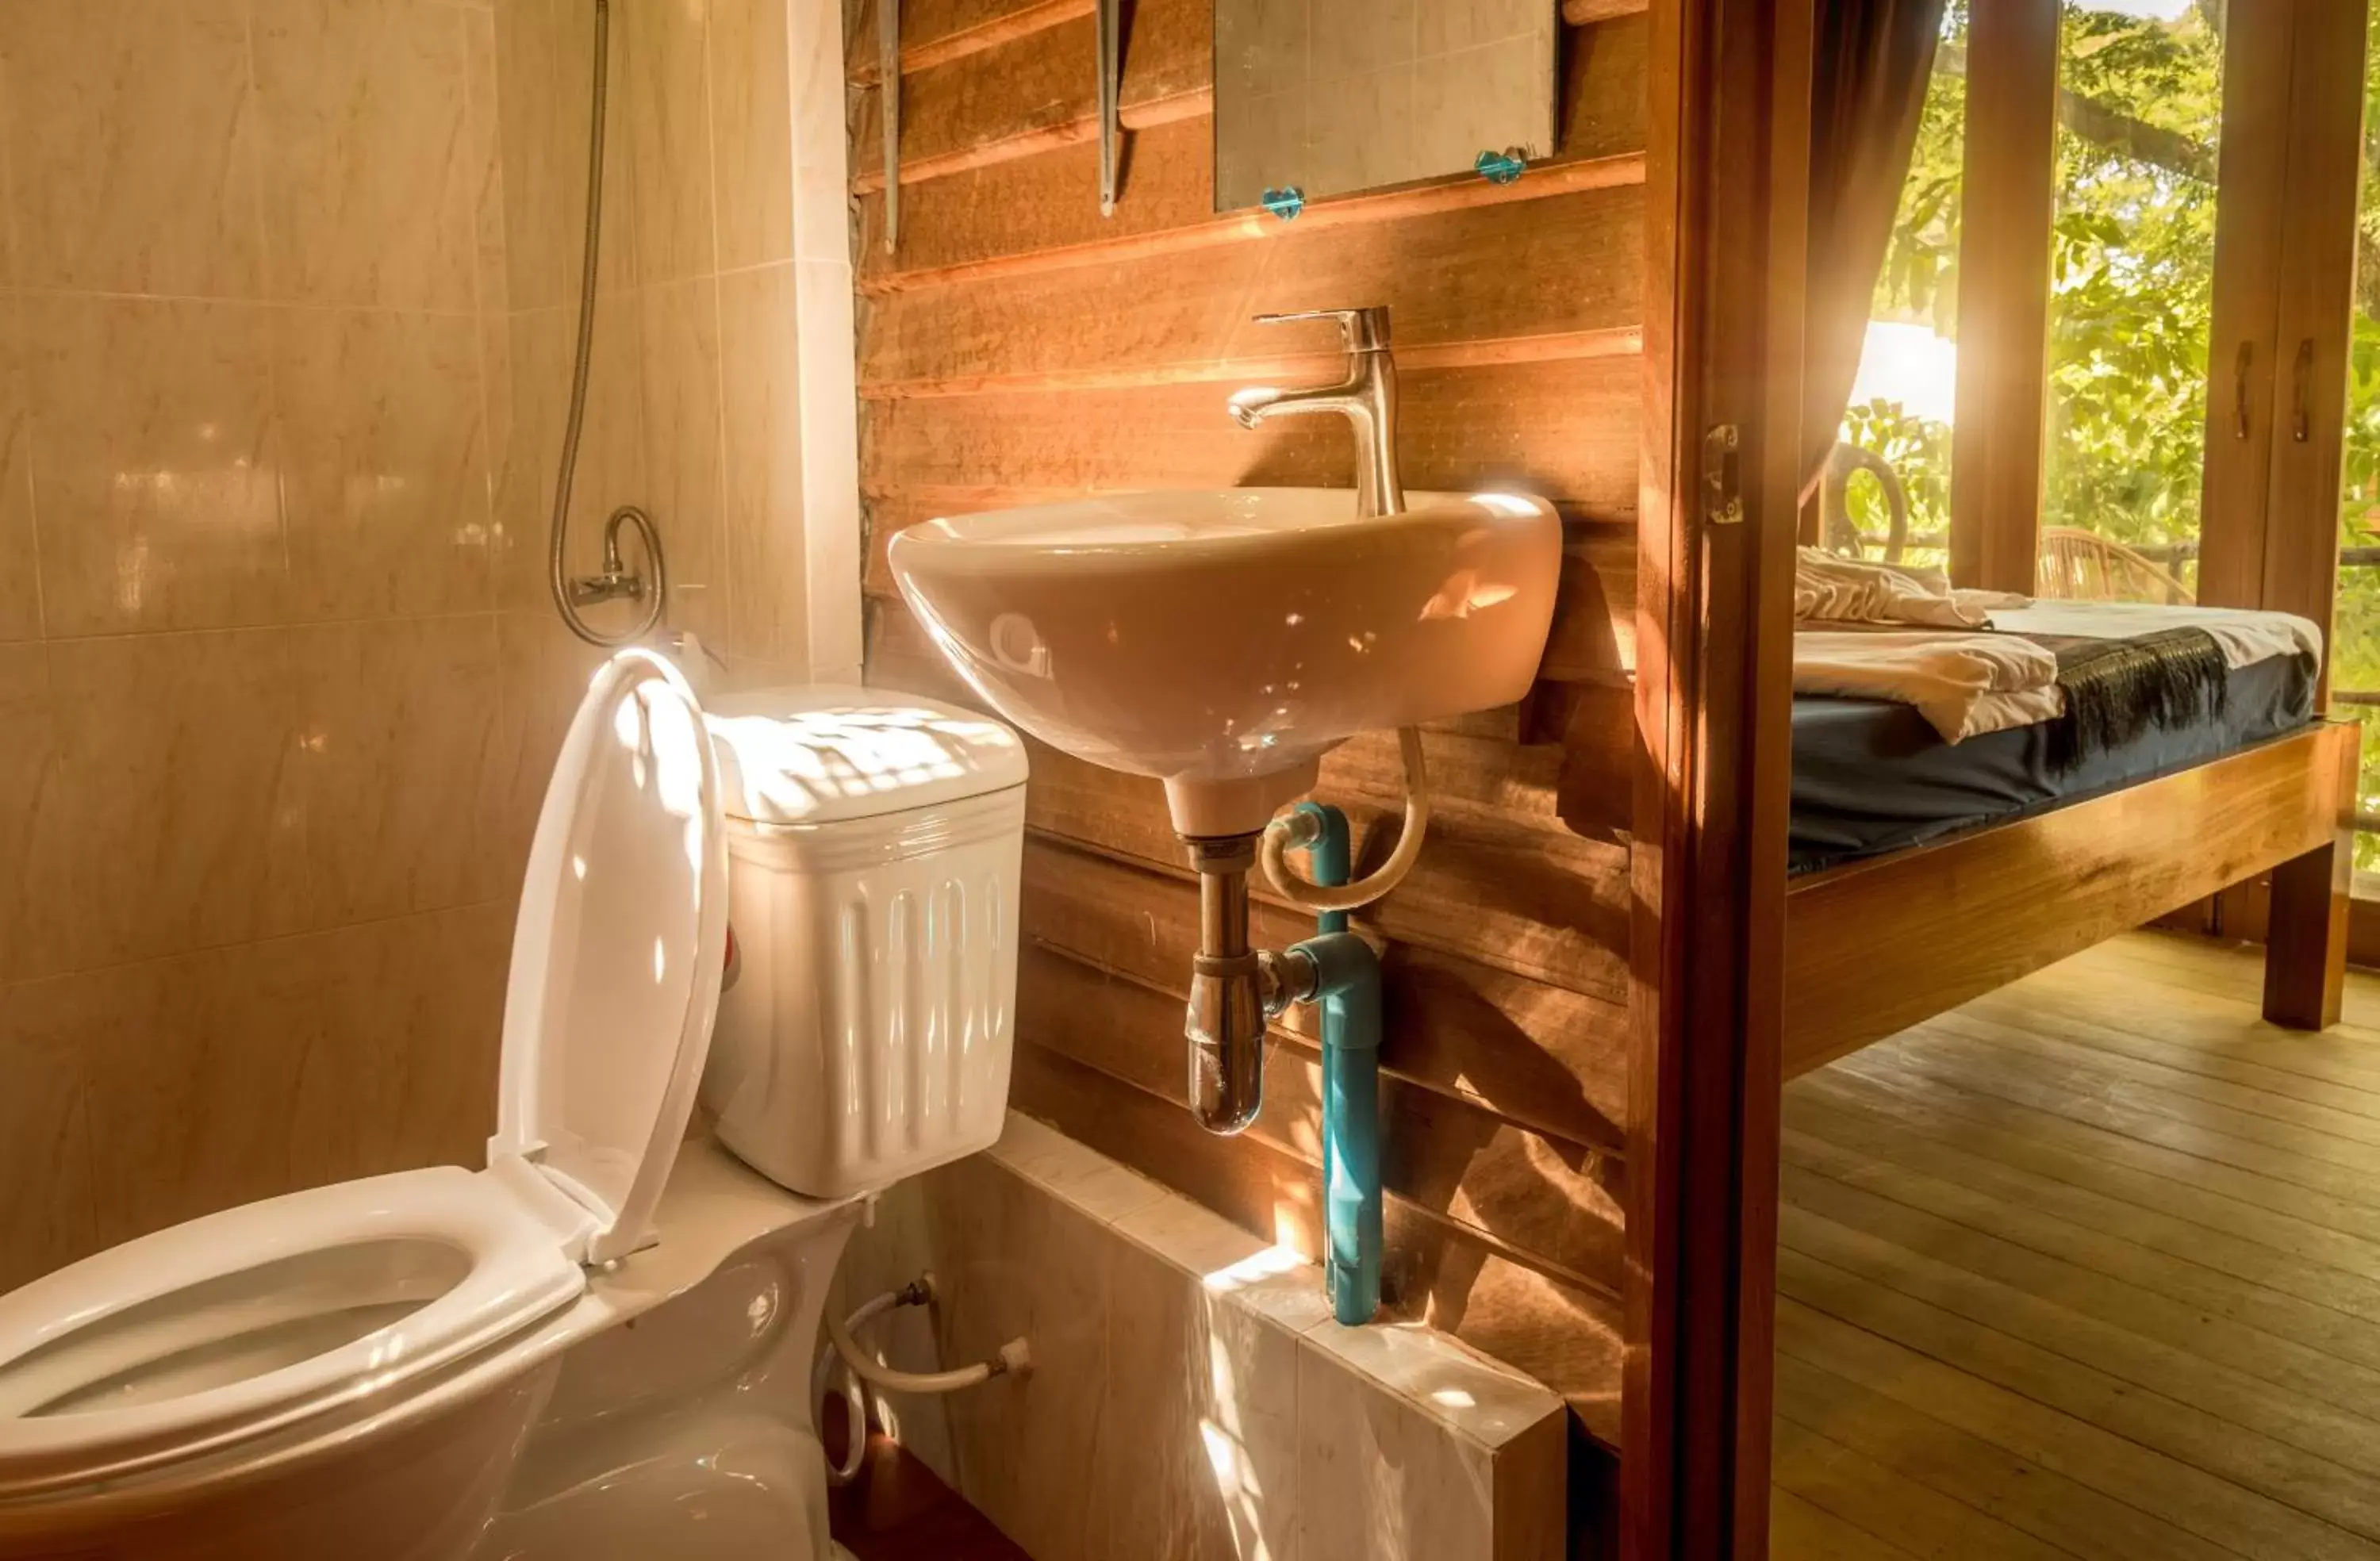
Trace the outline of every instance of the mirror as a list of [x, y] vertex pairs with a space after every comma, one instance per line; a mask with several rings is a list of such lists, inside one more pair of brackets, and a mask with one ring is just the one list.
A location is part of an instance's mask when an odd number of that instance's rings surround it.
[[1217, 0], [1215, 22], [1215, 200], [1218, 212], [1259, 205], [1269, 190], [1294, 189], [1306, 200], [1471, 171], [1482, 151], [1516, 151], [1530, 161], [1550, 154], [1556, 132], [1556, 0]]

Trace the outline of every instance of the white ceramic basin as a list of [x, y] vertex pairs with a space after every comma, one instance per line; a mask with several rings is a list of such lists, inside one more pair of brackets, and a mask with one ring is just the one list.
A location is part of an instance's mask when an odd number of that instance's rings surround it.
[[1106, 767], [1163, 780], [1177, 831], [1196, 836], [1249, 832], [1314, 784], [1319, 756], [1350, 736], [1514, 702], [1531, 684], [1550, 623], [1560, 563], [1560, 523], [1545, 502], [1518, 495], [1408, 493], [1406, 514], [1359, 521], [1349, 490], [1251, 489], [1128, 494], [928, 521], [893, 537], [889, 560], [905, 597], [961, 674], [1002, 716], [1056, 747]]

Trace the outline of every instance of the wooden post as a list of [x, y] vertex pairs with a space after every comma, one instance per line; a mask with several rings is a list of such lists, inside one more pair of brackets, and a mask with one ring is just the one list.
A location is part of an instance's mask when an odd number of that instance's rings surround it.
[[2030, 593], [2034, 589], [2043, 477], [2047, 329], [2057, 118], [2058, 0], [1993, 0], [1971, 11], [1959, 294], [1957, 425], [1952, 442], [1950, 575], [1959, 586]]
[[2323, 1030], [2338, 1022], [2342, 1012], [2351, 879], [2352, 833], [2345, 830], [2338, 841], [2288, 862], [2273, 872], [2263, 1010], [2265, 1020], [2292, 1029]]
[[2274, 1023], [2296, 1029], [2322, 1030], [2341, 1018], [2350, 919], [2354, 828], [2360, 759], [2358, 728], [2335, 726], [2338, 834], [2333, 841], [2282, 864], [2272, 874], [2266, 938], [2263, 1017]]
[[1642, 745], [1634, 839], [1626, 1344], [1622, 1401], [1621, 1554], [1637, 1561], [1767, 1555], [1775, 1288], [1779, 1074], [1791, 708], [1791, 590], [1796, 526], [1811, 65], [1811, 0], [1658, 0], [1651, 18], [1644, 489], [1640, 505], [1637, 720]]

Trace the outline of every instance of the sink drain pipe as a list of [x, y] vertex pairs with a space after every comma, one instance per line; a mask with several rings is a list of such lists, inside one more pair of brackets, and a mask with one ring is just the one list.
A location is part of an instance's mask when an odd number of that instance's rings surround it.
[[[1361, 880], [1353, 882], [1348, 821], [1337, 807], [1308, 802], [1273, 818], [1262, 831], [1229, 836], [1183, 837], [1200, 889], [1200, 933], [1185, 1013], [1189, 1101], [1193, 1116], [1207, 1131], [1226, 1136], [1244, 1131], [1261, 1113], [1266, 1023], [1295, 1002], [1317, 1002], [1322, 1010], [1324, 1201], [1327, 1289], [1337, 1319], [1352, 1326], [1370, 1321], [1378, 1309], [1384, 1241], [1378, 1113], [1378, 1060], [1382, 1022], [1378, 957], [1348, 926], [1346, 913], [1389, 894], [1415, 865], [1429, 817], [1427, 781], [1419, 732], [1409, 728], [1399, 732], [1406, 784], [1404, 827], [1386, 863]], [[1318, 914], [1318, 936], [1279, 951], [1251, 947], [1248, 877], [1259, 864], [1280, 897]], [[1311, 877], [1300, 878], [1286, 864], [1290, 851], [1306, 852]]]

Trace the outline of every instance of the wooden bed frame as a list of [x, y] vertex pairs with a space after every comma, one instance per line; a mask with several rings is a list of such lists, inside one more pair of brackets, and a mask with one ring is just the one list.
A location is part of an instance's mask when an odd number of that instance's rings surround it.
[[1814, 874], [1788, 888], [1781, 1075], [1788, 1080], [2186, 904], [2268, 871], [2274, 875], [2263, 1011], [2275, 1024], [2321, 1030], [2338, 1019], [2346, 954], [2359, 728], [2326, 720], [2164, 777], [2010, 822], [1978, 827], [1929, 845]]

